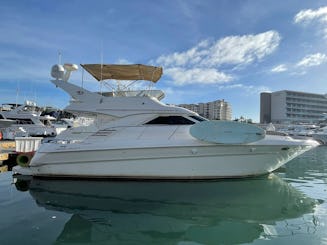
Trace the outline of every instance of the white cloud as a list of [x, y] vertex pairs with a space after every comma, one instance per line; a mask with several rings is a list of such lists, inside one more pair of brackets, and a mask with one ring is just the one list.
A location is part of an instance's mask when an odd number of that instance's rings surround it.
[[278, 46], [280, 42], [281, 38], [278, 32], [274, 31], [267, 31], [269, 32], [262, 33], [255, 35], [233, 36], [223, 38], [219, 40], [210, 47], [208, 54], [208, 56], [203, 59], [202, 64], [212, 66], [227, 64], [240, 65], [249, 64], [255, 61], [255, 60], [259, 60], [270, 54], [274, 52]]
[[325, 54], [319, 53], [314, 54], [308, 55], [301, 60], [295, 65], [298, 67], [307, 67], [318, 66], [327, 61], [327, 56]]
[[222, 85], [217, 88], [220, 90], [224, 90], [237, 89], [241, 89], [246, 92], [247, 95], [261, 94], [259, 93], [264, 92], [270, 91], [269, 92], [272, 90], [265, 86], [255, 86], [251, 85], [237, 84], [231, 84], [229, 85]]
[[275, 51], [279, 45], [281, 38], [278, 32], [272, 30], [254, 35], [232, 36], [225, 37], [218, 40], [204, 40], [188, 50], [160, 56], [153, 62], [164, 67], [166, 75], [170, 76], [175, 84], [179, 85], [195, 83], [201, 83], [212, 84], [232, 81], [234, 76], [230, 75], [223, 71], [223, 66], [227, 66], [231, 67], [248, 65], [256, 61], [260, 61], [261, 60]]
[[232, 80], [232, 76], [226, 74], [221, 72], [219, 72], [215, 69], [211, 68], [207, 69], [203, 68], [195, 68], [191, 69], [177, 68], [170, 68], [165, 71], [165, 73], [169, 76], [175, 81], [175, 85], [180, 85], [178, 86], [189, 84], [197, 83], [208, 84], [221, 83], [228, 82]]
[[297, 24], [301, 23], [308, 24], [312, 22], [314, 22], [317, 24], [316, 27], [321, 30], [323, 35], [326, 40], [327, 38], [327, 26], [326, 28], [327, 22], [327, 6], [323, 7], [322, 7], [316, 10], [309, 9], [303, 10], [296, 14], [294, 18], [294, 23], [298, 23]]
[[311, 67], [322, 65], [322, 64], [327, 62], [327, 55], [322, 53], [314, 53], [316, 54], [311, 54], [307, 55], [299, 61], [295, 63], [287, 65], [283, 64], [278, 65], [274, 67], [270, 70], [270, 72], [275, 73], [279, 73], [287, 71], [292, 75], [296, 75], [299, 76], [307, 74], [307, 70]]
[[309, 9], [303, 10], [296, 14], [296, 15], [294, 18], [294, 22], [297, 23], [304, 22], [308, 22], [313, 20], [317, 20], [323, 22], [327, 22], [327, 6], [323, 7], [322, 7], [316, 10]]
[[184, 52], [179, 53], [177, 52], [167, 55], [163, 55], [158, 58], [155, 62], [165, 67], [178, 66], [184, 66], [197, 64], [201, 63], [205, 56], [208, 56], [209, 42], [208, 40], [203, 40], [205, 41], [202, 41], [194, 47]]
[[278, 65], [272, 68], [271, 71], [271, 72], [275, 73], [279, 73], [284, 72], [288, 70], [286, 65], [284, 64], [280, 64], [282, 65]]
[[156, 63], [166, 66], [195, 66], [205, 67], [203, 66], [215, 67], [220, 66], [225, 64], [230, 65], [248, 64], [261, 59], [275, 51], [280, 42], [281, 38], [278, 32], [274, 31], [270, 31], [254, 35], [230, 36], [214, 41], [204, 40], [192, 48], [184, 52], [169, 54], [160, 56], [156, 61]]

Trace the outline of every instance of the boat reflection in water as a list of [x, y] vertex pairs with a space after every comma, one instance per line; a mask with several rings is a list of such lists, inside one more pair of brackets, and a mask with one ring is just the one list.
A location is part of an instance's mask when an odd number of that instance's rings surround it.
[[89, 243], [94, 242], [133, 242], [142, 244], [155, 243], [175, 244], [182, 241], [195, 242], [207, 244], [224, 244], [252, 242], [256, 239], [265, 237], [268, 233], [277, 235], [274, 226], [279, 221], [300, 217], [304, 214], [313, 212], [316, 205], [316, 201], [306, 196], [275, 175], [270, 175], [257, 178], [197, 182], [107, 181], [83, 181], [32, 179], [28, 182], [16, 181], [16, 188], [21, 190], [28, 186], [29, 192], [38, 205], [49, 210], [54, 210], [72, 214], [71, 218], [64, 226], [61, 233], [57, 238], [57, 242]]

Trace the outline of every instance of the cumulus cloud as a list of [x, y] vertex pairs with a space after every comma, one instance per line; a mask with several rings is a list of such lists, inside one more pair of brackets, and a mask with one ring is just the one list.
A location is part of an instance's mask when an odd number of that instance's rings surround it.
[[309, 9], [303, 10], [296, 14], [294, 18], [294, 22], [297, 23], [305, 22], [309, 22], [313, 20], [317, 20], [323, 22], [327, 22], [327, 6], [323, 7], [322, 7], [316, 10]]
[[296, 64], [297, 67], [307, 67], [318, 66], [327, 61], [327, 56], [325, 54], [319, 53], [315, 53], [317, 54], [313, 54], [305, 56], [305, 57]]
[[316, 54], [311, 54], [307, 55], [297, 62], [295, 62], [286, 66], [285, 64], [281, 64], [274, 67], [270, 70], [270, 72], [275, 73], [279, 73], [283, 72], [288, 71], [293, 75], [303, 75], [307, 74], [307, 70], [312, 67], [317, 66], [319, 66], [327, 62], [327, 55], [322, 53], [314, 53]]
[[222, 66], [244, 66], [260, 60], [274, 52], [279, 45], [281, 38], [278, 32], [272, 30], [254, 35], [232, 36], [225, 37], [218, 40], [204, 40], [188, 50], [160, 56], [155, 61], [155, 63], [164, 67], [165, 69], [165, 74], [171, 77], [176, 85], [180, 85], [194, 83], [205, 83], [209, 84], [218, 83], [225, 83], [233, 80], [233, 76], [224, 72]]
[[274, 31], [270, 31], [256, 35], [234, 36], [224, 38], [219, 40], [210, 47], [207, 59], [204, 59], [202, 63], [205, 65], [214, 66], [224, 64], [231, 64], [235, 65], [244, 64], [249, 64], [266, 56], [272, 53], [278, 46], [280, 42], [281, 38], [278, 32]]
[[190, 69], [180, 68], [176, 67], [178, 68], [169, 68], [164, 72], [169, 76], [175, 81], [175, 85], [183, 85], [196, 83], [209, 84], [228, 82], [232, 80], [232, 76], [226, 74], [218, 71], [215, 69], [211, 68], [207, 69], [203, 68], [194, 68]]
[[287, 66], [285, 64], [282, 64], [278, 65], [272, 68], [271, 71], [271, 72], [275, 73], [279, 73], [287, 71]]
[[157, 57], [156, 63], [163, 65], [164, 67], [179, 66], [184, 66], [193, 65], [201, 63], [206, 56], [208, 56], [209, 50], [209, 40], [206, 40], [202, 41], [198, 44], [190, 49], [184, 52], [180, 52], [180, 53], [176, 52], [171, 54], [165, 55], [163, 55], [158, 58]]
[[243, 64], [248, 64], [272, 53], [279, 45], [281, 38], [278, 32], [274, 31], [269, 31], [255, 35], [233, 36], [226, 37], [215, 41], [204, 40], [194, 47], [184, 52], [176, 53], [160, 56], [156, 61], [156, 62], [165, 66], [184, 66], [193, 65], [215, 67], [224, 64], [230, 64], [234, 65]]
[[303, 10], [296, 14], [294, 18], [294, 23], [298, 23], [297, 24], [301, 23], [308, 24], [313, 22], [314, 23], [319, 25], [315, 26], [322, 32], [325, 39], [327, 39], [327, 26], [326, 28], [327, 22], [327, 6], [314, 10], [313, 9], [309, 9]]

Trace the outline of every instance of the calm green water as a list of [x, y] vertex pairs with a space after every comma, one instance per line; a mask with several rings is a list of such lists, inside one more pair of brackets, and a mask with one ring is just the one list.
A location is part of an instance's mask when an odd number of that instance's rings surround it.
[[84, 181], [42, 180], [34, 179], [29, 182], [14, 182], [11, 172], [0, 174], [0, 244], [166, 244], [192, 245], [197, 244], [327, 244], [327, 147], [322, 146], [286, 164], [286, 167], [271, 175], [249, 179], [196, 182], [156, 182]]

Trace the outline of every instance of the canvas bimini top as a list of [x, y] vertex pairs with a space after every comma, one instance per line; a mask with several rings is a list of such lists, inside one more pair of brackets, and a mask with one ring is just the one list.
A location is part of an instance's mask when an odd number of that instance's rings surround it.
[[95, 79], [99, 81], [111, 79], [120, 80], [145, 80], [154, 82], [154, 83], [158, 81], [162, 75], [163, 72], [162, 67], [149, 66], [140, 64], [121, 65], [111, 64], [81, 64], [82, 67], [92, 75]]

